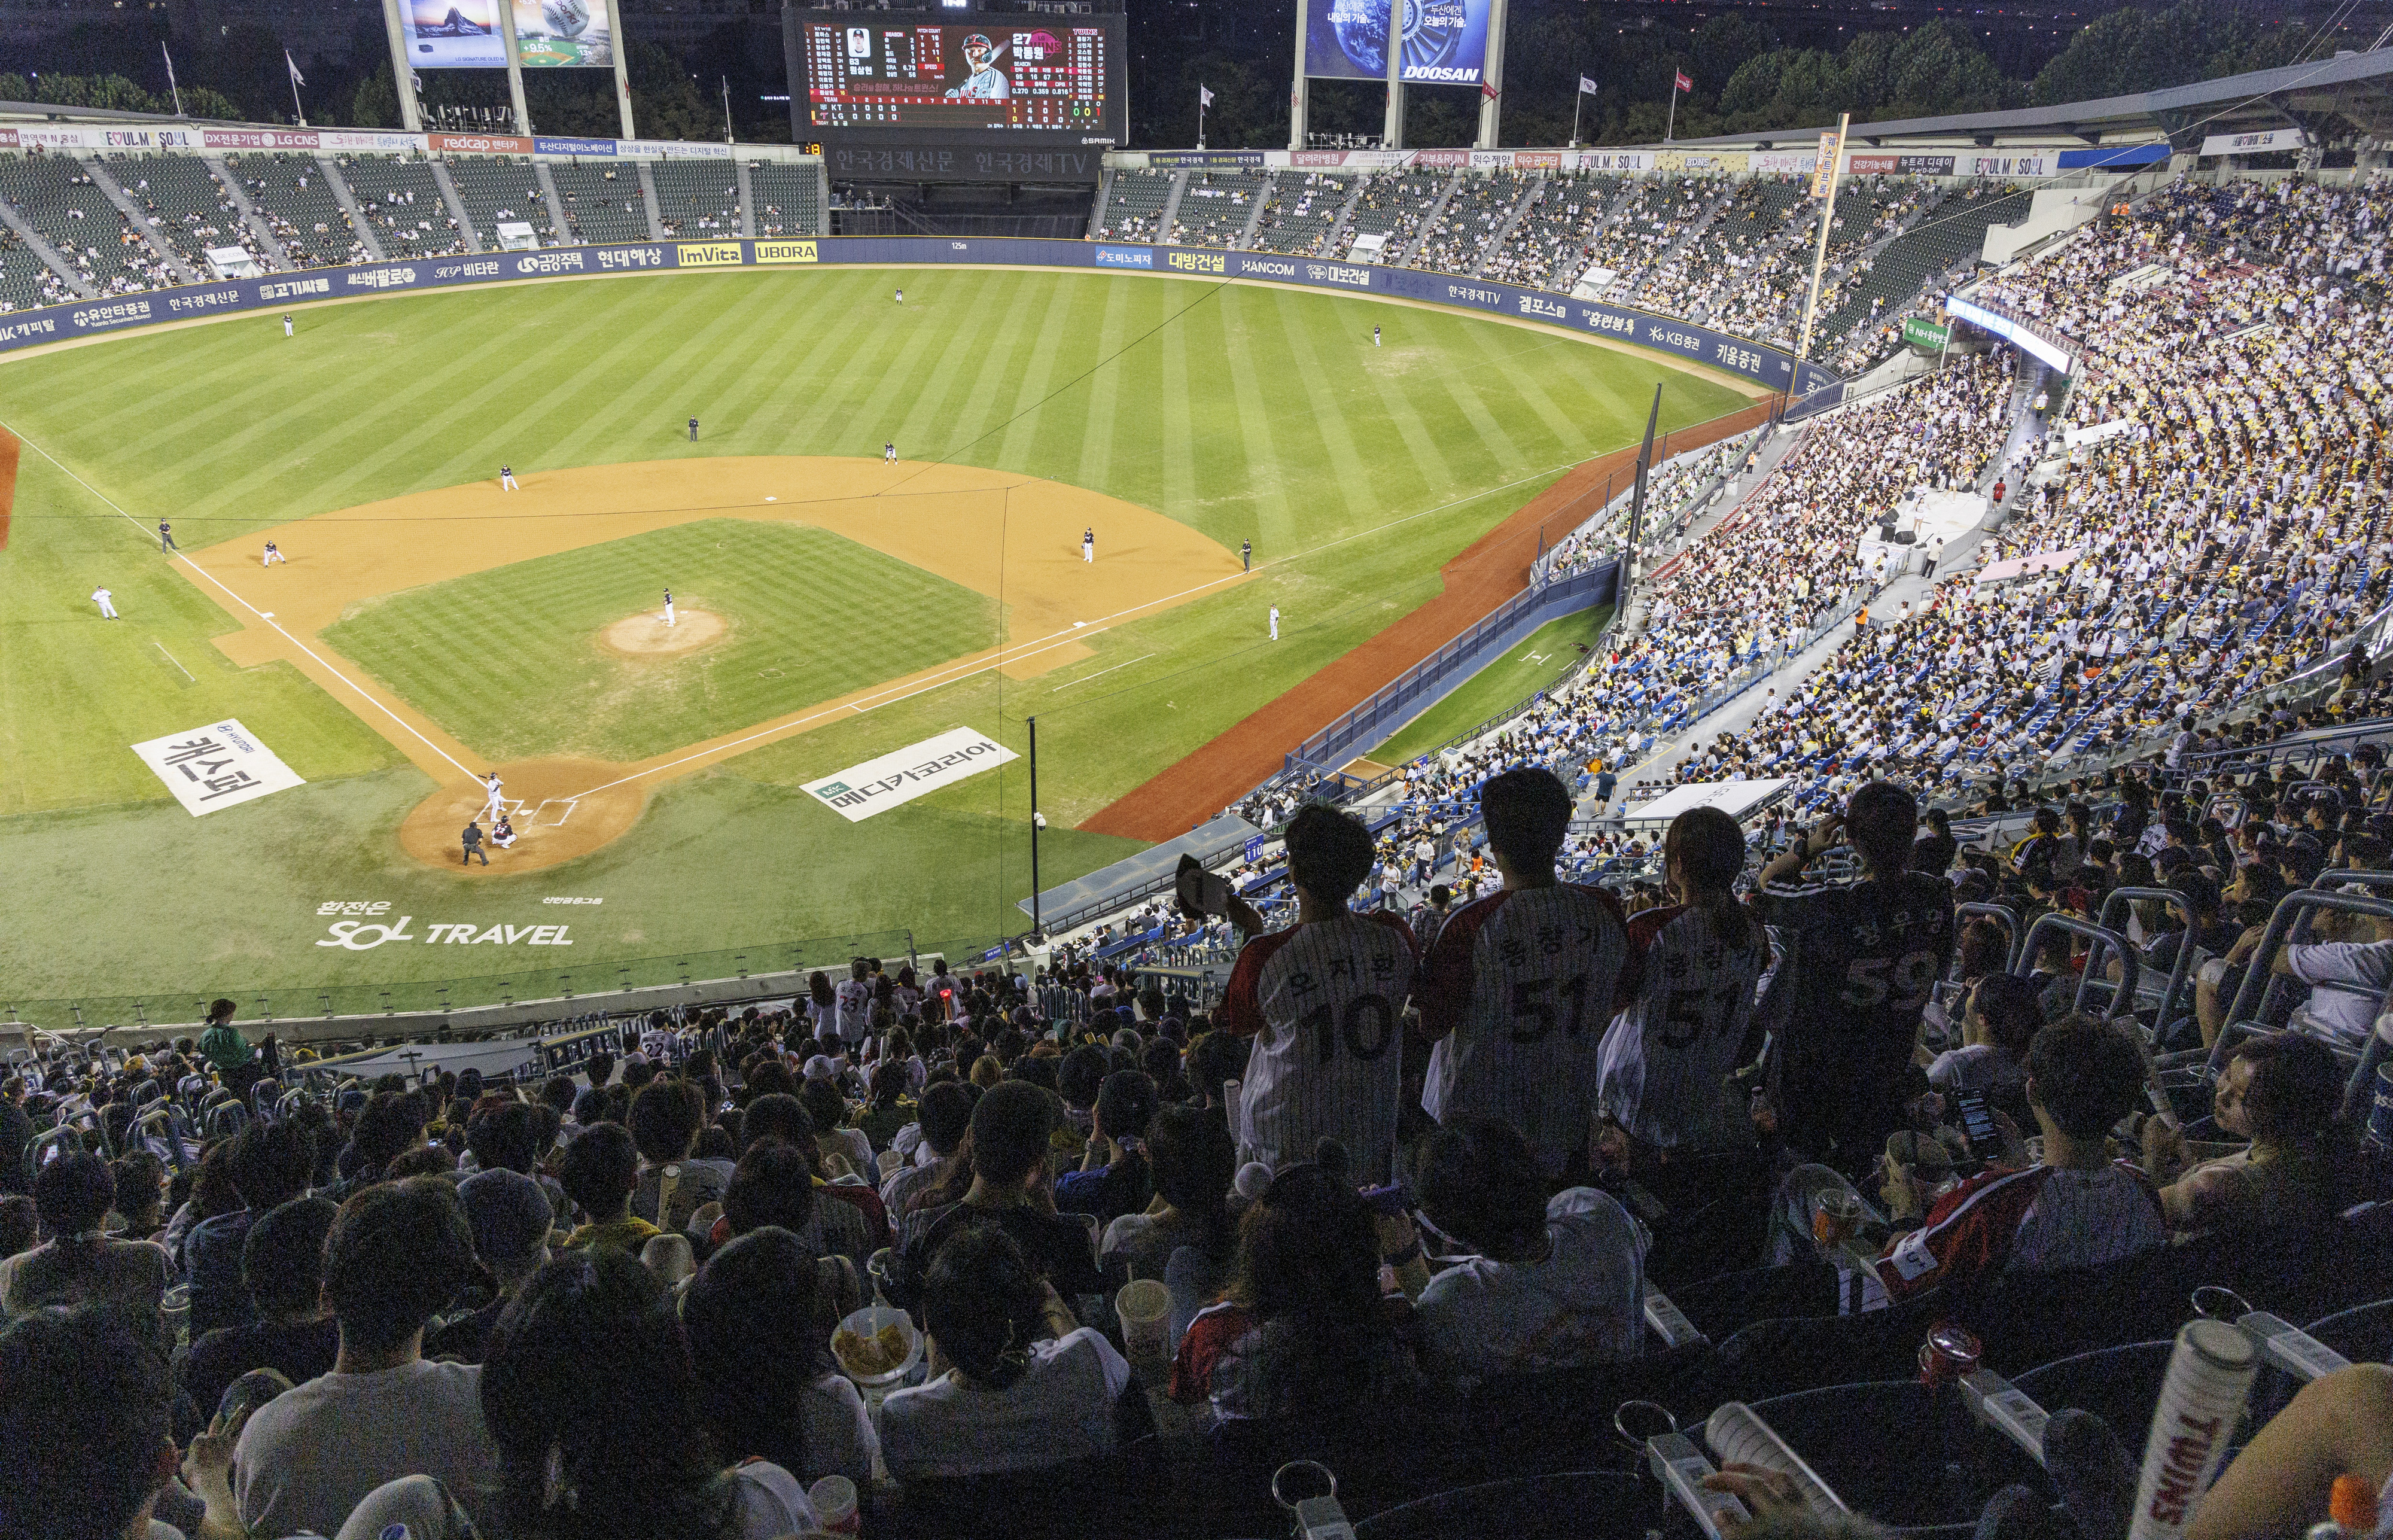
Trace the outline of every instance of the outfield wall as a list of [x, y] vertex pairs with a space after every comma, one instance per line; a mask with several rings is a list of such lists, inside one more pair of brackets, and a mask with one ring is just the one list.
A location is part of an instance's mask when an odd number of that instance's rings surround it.
[[1837, 382], [1836, 374], [1770, 346], [1667, 317], [1499, 282], [1417, 270], [1217, 249], [1032, 239], [877, 237], [738, 238], [574, 247], [399, 260], [203, 283], [0, 315], [0, 352], [216, 315], [280, 309], [307, 302], [536, 279], [627, 273], [859, 265], [909, 266], [966, 265], [1151, 272], [1274, 282], [1425, 302], [1442, 307], [1531, 319], [1643, 347], [1799, 397]]

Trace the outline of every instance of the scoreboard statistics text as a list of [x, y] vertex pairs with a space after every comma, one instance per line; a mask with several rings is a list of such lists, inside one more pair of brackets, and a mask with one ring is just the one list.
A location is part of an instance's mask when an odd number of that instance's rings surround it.
[[972, 24], [905, 22], [885, 12], [848, 11], [810, 19], [805, 25], [804, 92], [809, 126], [823, 131], [870, 129], [1087, 136], [1105, 145], [1119, 141], [1123, 105], [1114, 81], [1123, 69], [1118, 55], [1118, 30], [1065, 23], [1079, 19], [1017, 15], [992, 16]]

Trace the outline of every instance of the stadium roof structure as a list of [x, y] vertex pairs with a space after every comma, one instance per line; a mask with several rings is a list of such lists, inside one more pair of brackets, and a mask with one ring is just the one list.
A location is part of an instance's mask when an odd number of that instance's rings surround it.
[[[2339, 135], [2335, 118], [2366, 136], [2393, 138], [2393, 46], [2157, 90], [2045, 107], [1850, 124], [1847, 141], [1874, 147], [1889, 141], [1990, 148], [2000, 142], [2070, 137], [2089, 145], [2165, 139], [2177, 153], [2196, 153], [2204, 137], [2289, 126], [2304, 127], [2313, 144]], [[1680, 148], [1789, 149], [1813, 144], [1833, 124], [1804, 129], [1780, 129], [1676, 142]]]

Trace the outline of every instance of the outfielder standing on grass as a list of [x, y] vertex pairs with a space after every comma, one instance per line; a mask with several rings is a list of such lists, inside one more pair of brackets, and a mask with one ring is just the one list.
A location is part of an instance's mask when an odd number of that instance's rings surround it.
[[1242, 1156], [1278, 1169], [1314, 1158], [1318, 1141], [1334, 1138], [1345, 1147], [1355, 1177], [1378, 1183], [1388, 1181], [1397, 1142], [1402, 1085], [1401, 1012], [1417, 968], [1414, 941], [1404, 920], [1391, 913], [1354, 914], [1347, 902], [1372, 869], [1372, 838], [1360, 822], [1324, 804], [1302, 808], [1286, 829], [1287, 854], [1300, 907], [1295, 927], [1264, 934], [1262, 916], [1234, 895], [1227, 916], [1247, 935], [1215, 1022], [1233, 1035], [1255, 1039], [1232, 1123]]
[[688, 437], [690, 441], [697, 441], [699, 435], [699, 420], [694, 416], [687, 421]]
[[286, 313], [281, 319], [282, 324], [286, 338], [294, 336], [294, 320], [292, 316]]
[[104, 619], [112, 620], [120, 618], [114, 608], [111, 591], [105, 587], [95, 588], [91, 599], [97, 604]]
[[1626, 920], [1616, 897], [1602, 889], [1559, 882], [1554, 865], [1567, 835], [1574, 800], [1556, 776], [1543, 768], [1521, 768], [1487, 779], [1480, 796], [1489, 846], [1504, 886], [1455, 911], [1440, 930], [1421, 991], [1422, 1034], [1432, 1041], [1422, 1109], [1448, 1129], [1484, 1118], [1502, 1119], [1520, 1130], [1549, 1180], [1587, 1160], [1598, 1100], [1600, 1049], [1606, 1026], [1632, 978]]

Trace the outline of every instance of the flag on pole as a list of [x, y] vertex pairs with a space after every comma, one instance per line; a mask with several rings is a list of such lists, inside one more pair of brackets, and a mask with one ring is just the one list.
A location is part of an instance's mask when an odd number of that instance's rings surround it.
[[1497, 85], [1490, 82], [1483, 81], [1482, 89], [1484, 98], [1488, 100], [1497, 100], [1499, 97], [1500, 93]]
[[1682, 72], [1675, 72], [1674, 87], [1676, 91], [1691, 93], [1693, 88], [1692, 80]]
[[1214, 94], [1200, 84], [1200, 107], [1210, 107], [1214, 101]]
[[290, 76], [294, 85], [304, 85], [306, 83], [304, 77], [296, 67], [287, 47], [285, 51], [286, 66]]
[[1589, 94], [1599, 94], [1598, 85], [1589, 77], [1580, 75], [1578, 85], [1578, 92], [1583, 95]]

